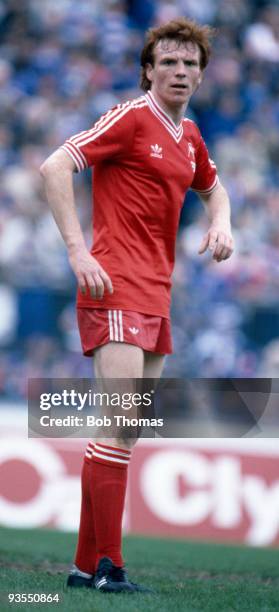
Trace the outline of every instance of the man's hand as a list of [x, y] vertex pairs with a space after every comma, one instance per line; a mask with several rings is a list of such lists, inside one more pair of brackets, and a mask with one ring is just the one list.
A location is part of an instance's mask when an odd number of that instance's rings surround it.
[[208, 248], [212, 253], [212, 257], [215, 261], [220, 262], [227, 259], [232, 255], [233, 251], [233, 240], [230, 229], [225, 229], [212, 225], [208, 231], [205, 235], [203, 239], [199, 250], [199, 254], [203, 254]]
[[111, 279], [95, 258], [83, 247], [82, 247], [69, 250], [69, 261], [78, 282], [79, 288], [84, 295], [88, 286], [92, 298], [97, 299], [102, 299], [104, 295], [104, 291], [107, 290], [111, 295], [113, 292], [113, 287]]

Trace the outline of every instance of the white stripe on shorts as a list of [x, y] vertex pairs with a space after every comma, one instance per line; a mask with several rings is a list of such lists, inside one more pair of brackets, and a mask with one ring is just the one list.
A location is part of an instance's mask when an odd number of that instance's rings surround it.
[[108, 310], [109, 332], [109, 339], [113, 341], [117, 341], [123, 342], [124, 340], [123, 319], [122, 314], [122, 310]]
[[115, 341], [117, 341], [119, 340], [118, 333], [118, 325], [117, 314], [118, 314], [117, 310], [115, 310], [113, 311], [114, 321], [114, 327], [115, 337]]
[[122, 342], [124, 341], [123, 326], [122, 314], [122, 310], [119, 310], [119, 325], [120, 341]]
[[110, 310], [108, 310], [109, 329], [109, 336], [110, 340], [112, 340], [114, 339], [113, 335], [113, 331], [112, 316], [112, 311]]

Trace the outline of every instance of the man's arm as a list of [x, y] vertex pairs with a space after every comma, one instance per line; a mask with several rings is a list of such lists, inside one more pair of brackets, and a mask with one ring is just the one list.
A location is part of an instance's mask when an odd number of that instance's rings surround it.
[[66, 245], [68, 251], [69, 261], [77, 279], [80, 289], [84, 294], [88, 286], [92, 298], [102, 298], [105, 289], [111, 293], [113, 289], [111, 280], [95, 258], [88, 252], [77, 214], [75, 203], [73, 185], [73, 173], [75, 170], [75, 166], [74, 162], [68, 154], [60, 148], [48, 158], [41, 166], [40, 171], [44, 181], [47, 199], [53, 214], [54, 218]]
[[200, 197], [210, 220], [210, 226], [208, 231], [203, 238], [199, 251], [199, 255], [203, 253], [208, 249], [212, 252], [212, 258], [218, 262], [229, 258], [233, 251], [233, 240], [231, 231], [230, 212], [230, 204], [228, 195], [224, 187], [219, 182], [217, 186], [209, 195], [198, 194]]

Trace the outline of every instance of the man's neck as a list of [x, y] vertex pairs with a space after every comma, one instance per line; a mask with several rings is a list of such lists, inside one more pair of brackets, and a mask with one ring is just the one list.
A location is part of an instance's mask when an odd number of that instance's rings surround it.
[[177, 106], [170, 106], [164, 103], [159, 96], [155, 92], [151, 91], [152, 95], [157, 103], [160, 107], [172, 120], [177, 126], [179, 126], [185, 114], [187, 106], [187, 103]]

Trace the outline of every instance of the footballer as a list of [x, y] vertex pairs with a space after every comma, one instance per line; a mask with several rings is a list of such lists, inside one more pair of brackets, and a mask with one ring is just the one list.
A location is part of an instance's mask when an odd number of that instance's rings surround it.
[[[166, 354], [172, 353], [170, 313], [171, 283], [180, 213], [187, 190], [192, 189], [199, 194], [209, 219], [209, 225], [200, 246], [199, 254], [209, 250], [214, 260], [219, 263], [230, 257], [233, 250], [229, 198], [217, 175], [216, 166], [210, 158], [205, 144], [197, 125], [185, 116], [188, 103], [201, 83], [210, 53], [211, 28], [181, 17], [147, 31], [144, 47], [141, 56], [141, 96], [112, 108], [87, 130], [72, 136], [44, 162], [41, 168], [48, 201], [67, 248], [70, 263], [78, 282], [77, 314], [83, 352], [87, 356], [94, 356], [95, 376], [103, 380], [122, 378], [129, 379], [132, 393], [136, 378], [160, 378]], [[68, 578], [68, 587], [86, 587], [105, 592], [139, 592], [147, 589], [130, 581], [125, 570], [121, 547], [121, 532], [128, 468], [135, 439], [126, 439], [124, 430], [117, 438], [90, 440], [86, 449], [82, 473], [82, 501], [78, 544], [73, 568]], [[94, 167], [92, 195], [93, 201], [93, 248], [88, 252], [77, 215], [73, 187], [73, 174]]]

